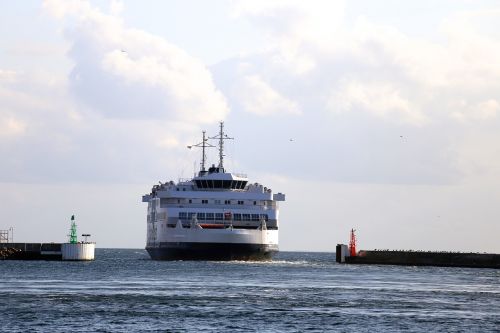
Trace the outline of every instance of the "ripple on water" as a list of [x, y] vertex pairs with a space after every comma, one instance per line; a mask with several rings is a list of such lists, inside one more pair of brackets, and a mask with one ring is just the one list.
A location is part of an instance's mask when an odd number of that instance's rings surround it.
[[332, 253], [304, 253], [282, 252], [272, 261], [252, 262], [241, 261], [227, 262], [180, 261], [162, 262], [148, 260], [147, 253], [141, 250], [127, 250], [97, 249], [96, 261], [89, 263], [0, 261], [0, 314], [4, 331], [66, 332], [70, 331], [114, 331], [118, 332], [167, 330], [174, 331], [285, 331], [333, 331], [377, 332], [386, 331], [459, 331], [496, 332], [500, 322], [500, 273], [496, 270], [418, 267], [378, 266], [349, 266], [335, 264]]

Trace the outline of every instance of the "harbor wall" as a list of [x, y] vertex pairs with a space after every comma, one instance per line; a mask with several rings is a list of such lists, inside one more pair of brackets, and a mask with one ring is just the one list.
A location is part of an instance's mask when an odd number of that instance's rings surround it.
[[391, 265], [429, 266], [458, 267], [487, 268], [500, 268], [500, 254], [476, 253], [444, 252], [416, 251], [365, 250], [358, 252], [357, 256], [346, 256], [344, 259], [346, 264], [368, 264]]
[[95, 243], [91, 242], [82, 242], [78, 243], [26, 243], [0, 243], [0, 260], [94, 260], [95, 247]]
[[62, 260], [61, 243], [0, 243], [0, 259], [9, 260]]

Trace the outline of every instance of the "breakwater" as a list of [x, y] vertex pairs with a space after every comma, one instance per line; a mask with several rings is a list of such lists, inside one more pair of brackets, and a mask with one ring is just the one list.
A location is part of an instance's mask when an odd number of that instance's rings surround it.
[[337, 245], [337, 253], [344, 253], [345, 256], [337, 255], [337, 262], [349, 264], [366, 264], [389, 265], [426, 266], [457, 267], [486, 268], [493, 268], [500, 269], [500, 254], [478, 253], [446, 252], [422, 251], [361, 250], [354, 256], [346, 255], [346, 250], [342, 251], [342, 244]]
[[62, 260], [61, 243], [0, 243], [0, 259], [7, 260]]

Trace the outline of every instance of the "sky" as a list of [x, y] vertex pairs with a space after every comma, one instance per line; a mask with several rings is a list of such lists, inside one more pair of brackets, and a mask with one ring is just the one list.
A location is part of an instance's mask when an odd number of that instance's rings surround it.
[[[500, 252], [500, 4], [496, 1], [445, 0], [421, 1], [225, 1], [74, 1], [3, 1], [0, 20], [0, 230], [13, 227], [15, 242], [63, 242], [68, 237], [70, 216], [75, 213], [80, 233], [90, 233], [98, 247], [144, 248], [146, 239], [146, 206], [140, 199], [156, 183], [192, 176], [200, 161], [200, 152], [185, 147], [200, 142], [202, 129], [215, 136], [219, 121], [224, 121], [227, 134], [236, 138], [227, 144], [225, 166], [229, 171], [245, 173], [251, 179], [286, 195], [286, 201], [280, 204], [280, 249], [288, 251], [334, 251], [336, 243], [347, 243], [351, 227], [357, 230], [358, 248]], [[209, 163], [218, 163], [215, 148], [208, 153]]]

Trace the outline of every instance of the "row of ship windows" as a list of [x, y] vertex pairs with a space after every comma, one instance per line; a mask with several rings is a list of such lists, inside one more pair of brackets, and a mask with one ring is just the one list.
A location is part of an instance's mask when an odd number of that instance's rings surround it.
[[203, 179], [201, 180], [197, 180], [195, 181], [196, 185], [198, 188], [209, 189], [244, 189], [248, 181], [221, 180], [207, 180]]
[[[224, 200], [224, 204], [227, 205], [236, 204], [240, 205], [244, 205], [246, 203], [242, 200], [238, 200], [234, 201], [230, 200]], [[201, 202], [203, 204], [208, 204], [210, 200], [206, 199], [202, 199]], [[216, 204], [222, 204], [222, 201], [220, 200], [214, 200], [213, 203]], [[188, 203], [193, 203], [193, 200], [189, 198]], [[253, 201], [253, 205], [257, 205], [257, 201]], [[179, 200], [178, 198], [177, 203], [180, 204], [181, 202], [180, 198]], [[267, 202], [263, 201], [264, 204], [267, 204], [265, 203]]]
[[195, 214], [198, 220], [231, 220], [231, 216], [234, 221], [258, 221], [262, 220], [268, 221], [268, 214], [244, 214], [236, 213], [232, 214], [228, 212], [224, 213], [226, 214], [220, 213], [203, 213], [183, 212], [179, 212], [179, 219], [184, 220], [191, 220]]

